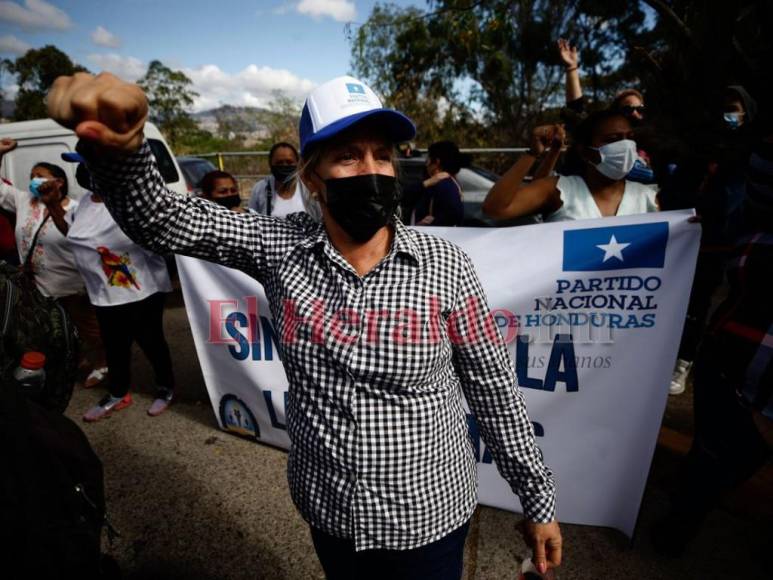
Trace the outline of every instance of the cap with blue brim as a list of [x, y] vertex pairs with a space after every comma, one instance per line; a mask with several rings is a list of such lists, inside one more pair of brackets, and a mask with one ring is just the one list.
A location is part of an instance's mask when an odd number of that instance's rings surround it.
[[404, 142], [414, 138], [416, 131], [415, 125], [407, 116], [393, 109], [384, 108], [380, 100], [369, 86], [350, 76], [342, 76], [327, 82], [314, 89], [307, 98], [301, 116], [299, 128], [301, 155], [306, 155], [313, 145], [332, 138], [356, 124], [366, 119], [373, 119], [381, 121], [384, 129], [390, 140], [394, 143]]
[[85, 163], [85, 159], [77, 152], [67, 152], [61, 154], [61, 159], [68, 162], [79, 163]]

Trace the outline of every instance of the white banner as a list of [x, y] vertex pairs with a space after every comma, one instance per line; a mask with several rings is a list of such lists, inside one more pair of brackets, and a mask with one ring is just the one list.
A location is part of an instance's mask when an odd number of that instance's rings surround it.
[[[501, 331], [508, 344], [541, 449], [557, 480], [559, 521], [612, 527], [632, 536], [664, 409], [690, 293], [700, 235], [700, 225], [688, 222], [691, 210], [496, 229], [430, 228], [426, 230], [458, 244], [473, 260]], [[277, 341], [262, 287], [245, 274], [195, 259], [177, 257], [186, 306], [208, 391], [221, 428], [276, 446], [289, 448], [284, 415], [287, 381], [277, 349]], [[520, 512], [518, 500], [494, 467], [470, 415], [470, 436], [478, 457], [480, 503]]]

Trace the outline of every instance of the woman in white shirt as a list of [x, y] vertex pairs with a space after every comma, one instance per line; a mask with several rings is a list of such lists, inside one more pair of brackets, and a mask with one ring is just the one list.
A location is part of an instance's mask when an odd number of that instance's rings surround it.
[[[74, 257], [65, 237], [67, 216], [77, 207], [78, 203], [68, 197], [68, 184], [66, 174], [58, 165], [38, 161], [31, 170], [29, 191], [18, 189], [0, 180], [0, 207], [16, 214], [15, 237], [20, 261], [32, 273], [38, 289], [43, 295], [58, 299], [68, 313], [78, 329], [83, 344], [81, 350], [84, 357], [80, 364], [81, 368], [90, 373], [86, 379], [86, 386], [90, 387], [99, 383], [106, 376], [105, 359], [98, 327], [93, 311], [85, 294], [83, 281], [75, 264]], [[17, 142], [11, 139], [1, 139], [0, 144], [0, 162], [5, 154], [16, 148]]]
[[[108, 394], [84, 414], [84, 421], [94, 422], [133, 403], [130, 391], [131, 375], [131, 348], [134, 341], [142, 349], [154, 369], [157, 391], [155, 399], [147, 411], [150, 416], [157, 416], [167, 409], [173, 398], [174, 378], [169, 348], [163, 332], [163, 313], [165, 294], [172, 290], [167, 268], [163, 258], [134, 244], [120, 229], [97, 194], [87, 192], [76, 209], [67, 216], [67, 238], [90, 299], [95, 309], [105, 348], [108, 366]], [[81, 162], [76, 175], [79, 183], [86, 189], [91, 185], [86, 166]], [[69, 153], [62, 156], [66, 161], [81, 161], [79, 154]]]
[[270, 175], [256, 183], [252, 190], [248, 204], [248, 208], [258, 213], [278, 217], [285, 217], [293, 213], [302, 212], [310, 213], [314, 217], [319, 220], [322, 216], [315, 212], [302, 183], [296, 176], [299, 158], [298, 152], [292, 144], [285, 142], [278, 142], [271, 147], [269, 154]]
[[637, 214], [658, 211], [657, 193], [654, 188], [625, 179], [638, 157], [633, 129], [629, 120], [621, 112], [609, 110], [592, 114], [579, 125], [574, 134], [574, 152], [584, 163], [583, 175], [542, 177], [525, 184], [524, 179], [540, 155], [547, 150], [563, 146], [560, 127], [537, 127], [534, 132], [530, 151], [519, 159], [492, 188], [483, 204], [483, 211], [492, 218], [505, 219], [540, 213], [548, 221], [573, 220]]

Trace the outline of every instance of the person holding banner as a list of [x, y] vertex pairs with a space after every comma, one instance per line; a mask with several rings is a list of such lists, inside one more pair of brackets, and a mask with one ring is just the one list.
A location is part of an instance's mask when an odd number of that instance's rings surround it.
[[317, 87], [308, 95], [300, 121], [300, 177], [322, 210], [322, 224], [299, 212], [282, 219], [253, 213], [237, 214], [203, 199], [178, 196], [166, 189], [143, 135], [148, 103], [140, 88], [106, 73], [57, 78], [48, 98], [49, 116], [77, 132], [96, 190], [124, 232], [149, 251], [181, 253], [242, 270], [265, 286], [289, 383], [286, 426], [292, 444], [288, 461], [288, 480], [293, 501], [307, 524], [327, 578], [460, 579], [465, 536], [477, 501], [476, 470], [462, 394], [476, 416], [479, 429], [499, 469], [521, 501], [526, 518], [525, 531], [540, 572], [561, 564], [561, 533], [555, 518], [555, 487], [551, 471], [544, 465], [504, 341], [496, 328], [472, 262], [458, 247], [434, 236], [405, 228], [395, 213], [400, 201], [395, 168], [395, 144], [414, 138], [415, 126], [404, 114], [385, 108], [371, 89], [353, 77], [339, 77]]
[[745, 189], [738, 238], [725, 261], [729, 289], [726, 297], [715, 311], [697, 354], [694, 383], [694, 407], [695, 433], [690, 451], [684, 462], [679, 485], [673, 494], [670, 513], [653, 528], [653, 544], [659, 552], [674, 556], [682, 555], [690, 542], [699, 532], [706, 517], [723, 495], [749, 479], [773, 458], [773, 303], [770, 298], [769, 280], [773, 259], [773, 131], [753, 151], [746, 169]]
[[618, 111], [607, 110], [594, 113], [580, 123], [574, 134], [573, 154], [579, 158], [584, 168], [582, 175], [544, 177], [525, 183], [524, 179], [540, 155], [548, 149], [560, 148], [563, 144], [563, 132], [560, 126], [538, 127], [534, 130], [530, 151], [522, 156], [496, 183], [485, 199], [482, 208], [489, 217], [496, 219], [508, 219], [539, 213], [545, 216], [545, 221], [559, 221], [639, 214], [659, 210], [655, 188], [625, 179], [638, 157], [632, 126], [628, 118]]
[[170, 353], [163, 329], [163, 314], [165, 295], [173, 289], [163, 257], [147, 252], [129, 240], [112, 218], [99, 195], [90, 192], [91, 180], [80, 154], [69, 152], [61, 154], [63, 160], [78, 164], [76, 179], [86, 192], [75, 209], [67, 214], [65, 224], [67, 240], [95, 311], [104, 345], [108, 368], [107, 387], [108, 393], [84, 414], [83, 421], [96, 422], [132, 405], [133, 401], [130, 391], [132, 346], [135, 341], [142, 350], [153, 367], [156, 381], [156, 396], [147, 411], [148, 416], [155, 417], [166, 411], [173, 399], [174, 377]]

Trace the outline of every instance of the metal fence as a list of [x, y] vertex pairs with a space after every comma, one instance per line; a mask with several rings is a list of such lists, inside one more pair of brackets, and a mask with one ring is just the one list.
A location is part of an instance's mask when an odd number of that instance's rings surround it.
[[[251, 180], [256, 181], [264, 177], [269, 173], [268, 158], [269, 150], [258, 151], [218, 152], [211, 153], [195, 154], [191, 156], [208, 159], [222, 171], [227, 171], [236, 177], [240, 182]], [[461, 148], [460, 152], [472, 155], [472, 161], [474, 165], [478, 165], [496, 173], [501, 173], [511, 165], [518, 154], [528, 151], [528, 147], [506, 147], [504, 148]]]

